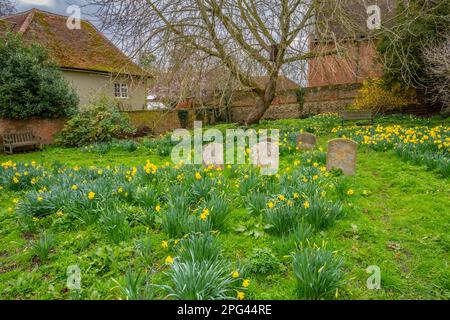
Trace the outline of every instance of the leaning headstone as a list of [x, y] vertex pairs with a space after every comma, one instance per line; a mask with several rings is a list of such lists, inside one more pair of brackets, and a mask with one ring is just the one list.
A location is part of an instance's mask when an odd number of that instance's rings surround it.
[[310, 133], [302, 133], [298, 135], [296, 140], [297, 146], [299, 149], [300, 150], [307, 150], [314, 149], [316, 145], [317, 141], [317, 140], [316, 136]]
[[203, 149], [203, 164], [206, 166], [214, 166], [215, 168], [224, 166], [224, 149], [223, 144], [217, 143], [211, 143], [209, 144], [204, 146]]
[[329, 141], [328, 145], [327, 160], [327, 170], [329, 171], [333, 169], [341, 169], [345, 175], [355, 175], [356, 171], [357, 143], [352, 140], [346, 139], [336, 139]]

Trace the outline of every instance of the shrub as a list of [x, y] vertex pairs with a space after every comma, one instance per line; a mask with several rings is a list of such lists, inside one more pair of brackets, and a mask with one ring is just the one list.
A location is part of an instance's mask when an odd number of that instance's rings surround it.
[[86, 107], [77, 114], [71, 117], [66, 123], [62, 131], [57, 138], [57, 142], [62, 145], [72, 147], [77, 147], [90, 144], [97, 142], [109, 142], [116, 138], [122, 138], [133, 134], [135, 130], [131, 125], [128, 116], [124, 113], [118, 111], [113, 101], [106, 98], [101, 98], [90, 105]]
[[445, 40], [440, 43], [434, 44], [425, 49], [423, 54], [426, 62], [426, 68], [429, 78], [428, 86], [430, 87], [433, 93], [431, 96], [431, 102], [435, 102], [437, 101], [441, 102], [444, 108], [450, 109], [450, 74], [449, 70], [450, 60], [450, 33], [447, 32]]
[[53, 118], [64, 117], [74, 113], [77, 107], [79, 100], [74, 90], [64, 78], [61, 73], [53, 64], [49, 59], [48, 55], [44, 48], [36, 44], [27, 45], [19, 35], [8, 34], [5, 38], [0, 39], [0, 117], [15, 119], [25, 119], [33, 117], [46, 118]]
[[429, 77], [427, 73], [427, 60], [423, 53], [424, 48], [431, 43], [438, 43], [444, 40], [445, 36], [448, 31], [448, 22], [450, 15], [450, 3], [447, 1], [434, 1], [412, 0], [407, 2], [397, 1], [395, 11], [400, 13], [392, 22], [392, 26], [383, 33], [377, 48], [379, 55], [383, 60], [383, 76], [389, 86], [400, 84], [404, 87], [411, 87], [423, 89], [427, 89]]
[[280, 263], [276, 256], [273, 253], [271, 249], [267, 248], [255, 248], [250, 256], [246, 265], [246, 271], [257, 274], [262, 274], [262, 275], [277, 271], [279, 269]]
[[395, 90], [385, 88], [383, 80], [379, 79], [369, 79], [363, 83], [363, 87], [361, 88], [357, 97], [351, 108], [359, 110], [369, 110], [377, 114], [392, 110], [399, 110], [403, 107], [412, 103], [412, 98], [408, 97], [405, 93], [399, 92], [395, 92]]
[[342, 272], [343, 260], [339, 258], [335, 258], [333, 253], [322, 248], [304, 248], [294, 256], [293, 262], [294, 268], [294, 272], [297, 283], [297, 287], [296, 291], [298, 298], [312, 300], [327, 299], [336, 295], [339, 288], [344, 282], [344, 273]]

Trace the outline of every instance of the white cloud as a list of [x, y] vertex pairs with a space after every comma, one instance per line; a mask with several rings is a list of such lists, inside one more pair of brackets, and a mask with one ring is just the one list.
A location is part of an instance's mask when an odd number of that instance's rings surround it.
[[54, 4], [53, 0], [19, 0], [17, 1], [19, 5], [23, 3], [24, 4], [40, 6], [53, 6]]

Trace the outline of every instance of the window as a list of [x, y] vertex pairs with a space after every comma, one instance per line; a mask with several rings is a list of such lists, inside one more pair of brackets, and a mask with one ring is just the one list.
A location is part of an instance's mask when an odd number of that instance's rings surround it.
[[115, 83], [114, 86], [114, 93], [116, 98], [123, 99], [128, 99], [128, 85], [123, 83]]

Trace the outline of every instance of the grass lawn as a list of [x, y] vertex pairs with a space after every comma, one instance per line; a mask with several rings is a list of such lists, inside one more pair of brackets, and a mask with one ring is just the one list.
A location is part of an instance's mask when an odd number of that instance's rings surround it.
[[[224, 285], [225, 297], [252, 299], [299, 299], [311, 297], [299, 289], [299, 276], [294, 271], [293, 256], [312, 247], [333, 253], [333, 261], [343, 261], [341, 268], [329, 261], [317, 270], [310, 270], [309, 276], [329, 279], [337, 269], [340, 275], [319, 298], [334, 299], [450, 299], [450, 184], [448, 170], [450, 137], [448, 122], [390, 118], [383, 120], [387, 131], [371, 132], [374, 143], [362, 143], [358, 150], [356, 177], [347, 177], [324, 171], [326, 143], [340, 134], [357, 138], [359, 128], [348, 127], [345, 133], [332, 129], [340, 124], [337, 119], [318, 118], [305, 120], [288, 120], [263, 123], [260, 127], [278, 127], [285, 130], [286, 144], [281, 151], [281, 168], [277, 177], [261, 177], [250, 167], [227, 167], [222, 171], [196, 167], [175, 167], [167, 156], [156, 150], [161, 146], [112, 147], [106, 151], [79, 149], [48, 148], [40, 152], [10, 156], [0, 154], [0, 299], [160, 299], [192, 296], [182, 290], [179, 285], [204, 280], [217, 287]], [[187, 234], [208, 234], [208, 247], [220, 246], [219, 266], [211, 278], [203, 277], [203, 264], [191, 264], [186, 254], [192, 247]], [[309, 152], [287, 149], [299, 129], [315, 132], [320, 137], [318, 149]], [[365, 283], [371, 275], [365, 271], [370, 266], [378, 266], [381, 272], [381, 290], [369, 290]], [[67, 289], [68, 266], [77, 265], [81, 272], [81, 290]], [[391, 128], [396, 125], [416, 130], [404, 134]], [[183, 266], [193, 267], [191, 277], [177, 269]], [[398, 152], [416, 144], [407, 154]], [[302, 228], [295, 229], [291, 221], [302, 224]], [[415, 150], [427, 155], [419, 159]], [[310, 212], [317, 209], [317, 218]]]

